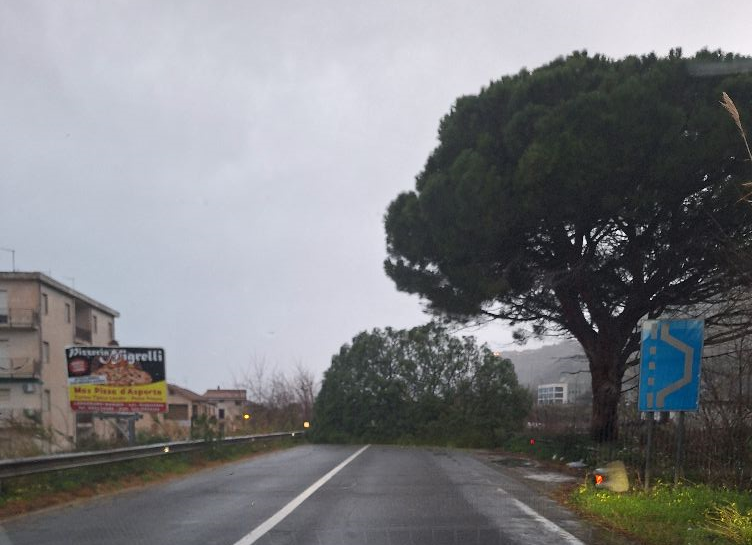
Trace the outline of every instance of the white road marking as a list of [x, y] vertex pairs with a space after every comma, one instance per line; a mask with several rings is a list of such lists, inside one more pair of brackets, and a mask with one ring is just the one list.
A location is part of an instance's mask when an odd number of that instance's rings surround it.
[[251, 545], [272, 529], [291, 513], [309, 497], [371, 445], [366, 445], [350, 456], [310, 486], [276, 513], [234, 544], [235, 545]]
[[511, 501], [524, 513], [534, 519], [547, 529], [561, 538], [563, 543], [567, 543], [571, 545], [584, 545], [586, 544], [553, 522], [538, 513], [527, 505], [512, 496], [507, 492], [501, 488], [498, 488], [498, 491], [510, 496]]

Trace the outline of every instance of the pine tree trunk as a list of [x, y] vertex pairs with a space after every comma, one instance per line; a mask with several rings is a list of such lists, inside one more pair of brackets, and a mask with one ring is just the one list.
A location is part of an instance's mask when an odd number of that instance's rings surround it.
[[601, 349], [594, 354], [589, 354], [593, 396], [590, 433], [593, 440], [600, 442], [610, 442], [618, 439], [618, 409], [621, 393], [621, 385], [624, 368], [615, 350]]

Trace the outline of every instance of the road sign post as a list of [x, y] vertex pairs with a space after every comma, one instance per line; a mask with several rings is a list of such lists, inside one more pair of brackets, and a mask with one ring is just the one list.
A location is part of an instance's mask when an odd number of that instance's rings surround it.
[[667, 411], [678, 412], [676, 456], [674, 476], [674, 480], [677, 484], [682, 472], [684, 453], [684, 411], [698, 411], [702, 354], [704, 338], [704, 320], [650, 320], [643, 323], [641, 349], [640, 382], [638, 406], [639, 410], [648, 413], [648, 439], [645, 474], [646, 488], [649, 482], [654, 413]]
[[678, 416], [677, 429], [676, 458], [675, 462], [674, 483], [676, 486], [683, 477], [684, 459], [684, 444], [685, 418], [685, 411], [681, 411]]
[[645, 453], [644, 488], [648, 491], [650, 483], [652, 462], [653, 439], [654, 421], [654, 413], [649, 411], [646, 415], [647, 419], [647, 435]]

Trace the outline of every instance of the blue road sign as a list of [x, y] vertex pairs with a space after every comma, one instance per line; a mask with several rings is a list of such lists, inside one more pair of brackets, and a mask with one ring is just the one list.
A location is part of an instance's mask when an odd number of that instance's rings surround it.
[[698, 410], [700, 377], [704, 335], [704, 320], [650, 320], [643, 324], [641, 343], [640, 385], [638, 406], [640, 411], [694, 411]]

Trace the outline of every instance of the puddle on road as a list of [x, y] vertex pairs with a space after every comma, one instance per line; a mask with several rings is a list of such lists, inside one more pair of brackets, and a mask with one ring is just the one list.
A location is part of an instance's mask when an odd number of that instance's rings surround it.
[[492, 463], [500, 465], [507, 467], [534, 467], [535, 463], [525, 459], [521, 458], [496, 458], [491, 460]]
[[530, 473], [524, 476], [525, 478], [542, 482], [556, 483], [560, 483], [571, 482], [577, 480], [576, 478], [571, 476], [558, 473], [547, 472], [541, 473], [535, 472], [537, 473]]
[[511, 457], [499, 457], [497, 458], [491, 458], [489, 461], [495, 464], [506, 467], [515, 468], [523, 468], [522, 475], [524, 478], [546, 483], [563, 483], [576, 481], [577, 477], [561, 473], [546, 471], [537, 471], [533, 468], [539, 467], [537, 463], [528, 459]]

